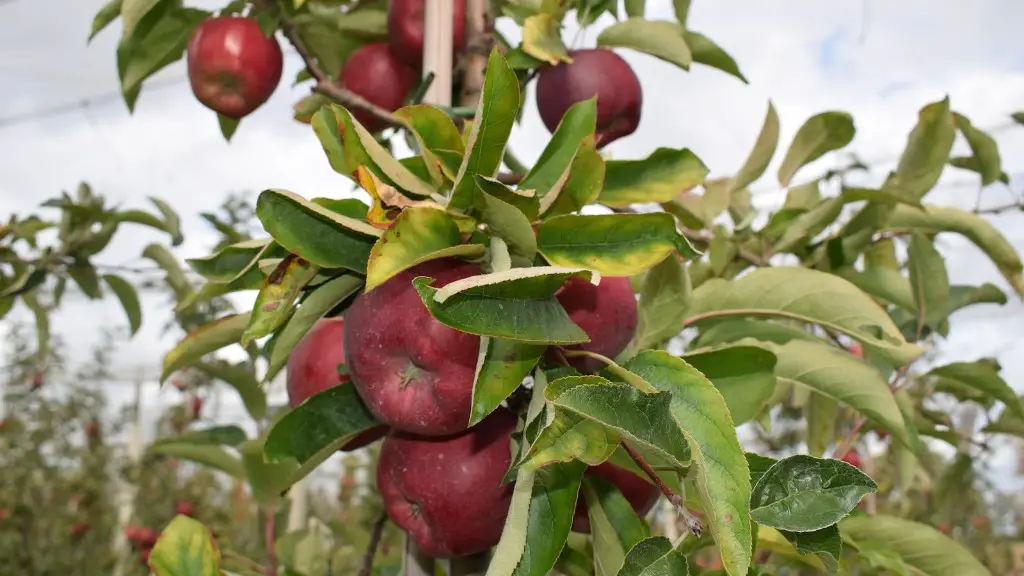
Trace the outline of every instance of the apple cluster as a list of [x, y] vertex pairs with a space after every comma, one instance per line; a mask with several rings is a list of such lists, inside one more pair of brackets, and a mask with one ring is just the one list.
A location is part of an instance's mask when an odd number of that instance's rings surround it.
[[[512, 462], [511, 436], [520, 420], [509, 408], [500, 407], [475, 426], [469, 425], [480, 338], [445, 326], [431, 315], [412, 284], [414, 277], [429, 276], [434, 287], [484, 273], [477, 265], [447, 257], [418, 264], [368, 292], [361, 293], [342, 316], [321, 319], [292, 350], [286, 369], [288, 397], [292, 407], [331, 387], [351, 383], [381, 425], [362, 432], [341, 449], [354, 450], [384, 437], [375, 481], [391, 519], [404, 530], [424, 553], [440, 559], [475, 554], [497, 544], [507, 517], [513, 486], [502, 482]], [[571, 347], [613, 357], [622, 352], [633, 336], [638, 321], [635, 295], [627, 277], [606, 277], [596, 286], [581, 278], [570, 279], [555, 296], [570, 316], [588, 335], [591, 342]], [[587, 474], [600, 476], [614, 483], [639, 514], [647, 514], [659, 497], [659, 489], [634, 472], [608, 462], [589, 469]], [[573, 531], [590, 532], [586, 504], [579, 498], [573, 521]], [[603, 366], [592, 358], [570, 357], [567, 361], [580, 372], [595, 373]], [[543, 362], [563, 358], [552, 350]]]

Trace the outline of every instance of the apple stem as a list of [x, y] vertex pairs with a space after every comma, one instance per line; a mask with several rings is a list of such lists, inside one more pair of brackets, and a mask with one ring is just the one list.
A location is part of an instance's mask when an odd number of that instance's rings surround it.
[[623, 441], [621, 444], [626, 452], [660, 490], [676, 510], [685, 525], [687, 530], [698, 536], [701, 534], [701, 524], [699, 519], [687, 510], [682, 497], [674, 492], [661, 478], [655, 470], [630, 443]]
[[364, 556], [362, 568], [359, 573], [359, 576], [371, 576], [373, 572], [373, 568], [376, 551], [382, 538], [383, 533], [388, 517], [385, 511], [381, 513], [374, 523], [372, 528], [369, 542]]

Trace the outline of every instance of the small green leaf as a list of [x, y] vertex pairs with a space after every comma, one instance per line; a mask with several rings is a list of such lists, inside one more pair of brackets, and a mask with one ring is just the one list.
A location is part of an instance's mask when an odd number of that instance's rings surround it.
[[246, 432], [239, 427], [234, 425], [227, 426], [215, 426], [201, 429], [189, 430], [177, 436], [162, 438], [155, 441], [152, 445], [181, 443], [206, 444], [236, 446], [246, 439]]
[[495, 179], [477, 175], [475, 178], [478, 191], [490, 195], [516, 207], [532, 222], [537, 219], [540, 211], [538, 198], [532, 190], [516, 190], [509, 187]]
[[103, 294], [99, 282], [99, 277], [94, 266], [86, 261], [76, 261], [67, 267], [68, 274], [88, 298], [93, 300], [102, 298]]
[[122, 19], [123, 27], [123, 38], [130, 38], [135, 28], [146, 14], [159, 4], [161, 0], [126, 0], [120, 4], [120, 15]]
[[950, 111], [950, 103], [948, 96], [942, 100], [927, 105], [920, 110], [918, 122], [908, 137], [907, 144], [897, 166], [893, 180], [885, 187], [895, 190], [899, 195], [918, 200], [924, 197], [936, 184], [944, 168], [954, 143], [956, 130], [954, 119]]
[[876, 266], [866, 267], [864, 271], [859, 271], [849, 266], [835, 270], [835, 274], [849, 281], [866, 293], [901, 307], [911, 312], [916, 311], [914, 295], [909, 278], [902, 275], [900, 271], [885, 267]]
[[808, 119], [797, 132], [778, 171], [778, 179], [781, 185], [789, 186], [793, 177], [799, 169], [819, 158], [827, 153], [844, 147], [852, 141], [855, 131], [853, 119], [847, 112], [822, 112]]
[[[427, 169], [435, 183], [439, 185], [442, 181], [442, 174], [450, 180], [455, 179], [464, 149], [461, 137], [450, 116], [435, 106], [418, 104], [401, 108], [394, 112], [394, 116], [410, 127], [415, 137], [420, 154], [423, 158]], [[452, 152], [459, 161], [453, 163], [445, 161], [452, 157], [445, 152]]]
[[270, 382], [286, 364], [291, 352], [311, 327], [339, 303], [358, 291], [363, 284], [363, 280], [353, 275], [343, 275], [332, 279], [314, 289], [304, 300], [277, 335], [270, 358], [265, 381]]
[[747, 460], [750, 473], [751, 486], [755, 486], [760, 479], [778, 460], [774, 458], [763, 456], [750, 452], [745, 452], [744, 455]]
[[165, 271], [167, 284], [171, 287], [176, 297], [179, 302], [190, 296], [193, 292], [193, 288], [177, 260], [165, 246], [154, 243], [149, 245], [143, 250], [142, 256], [154, 261], [159, 267]]
[[294, 458], [301, 464], [332, 454], [358, 434], [380, 424], [363, 404], [353, 385], [346, 384], [329, 388], [311, 397], [279, 420], [270, 429], [263, 450], [268, 462], [278, 463]]
[[949, 305], [950, 287], [944, 259], [928, 238], [919, 232], [912, 233], [908, 254], [908, 264], [909, 278], [918, 318], [927, 325], [936, 326], [945, 318]]
[[230, 142], [239, 125], [241, 120], [229, 117], [219, 113], [217, 114], [219, 126], [222, 134], [226, 141]]
[[958, 362], [949, 364], [932, 369], [927, 375], [949, 379], [994, 398], [1005, 404], [1008, 410], [1024, 420], [1024, 406], [1011, 387], [999, 374], [996, 368], [989, 363], [982, 361], [977, 362]]
[[465, 210], [472, 204], [477, 175], [494, 177], [499, 169], [510, 133], [520, 106], [520, 93], [518, 81], [515, 74], [496, 46], [491, 51], [486, 69], [483, 89], [468, 137], [467, 151], [454, 183], [449, 202], [451, 209]]
[[570, 165], [567, 177], [541, 200], [541, 210], [547, 218], [579, 211], [585, 206], [595, 201], [603, 188], [606, 175], [606, 162], [597, 148], [594, 135], [587, 135], [580, 141], [578, 150]]
[[282, 247], [315, 265], [327, 268], [343, 268], [362, 273], [366, 271], [367, 262], [375, 239], [381, 235], [380, 231], [365, 222], [344, 216], [307, 200], [296, 194], [282, 190], [266, 190], [259, 195], [256, 206], [256, 214], [266, 229]]
[[643, 272], [677, 251], [687, 258], [695, 257], [697, 253], [677, 230], [675, 218], [669, 214], [661, 213], [638, 214], [584, 215], [562, 215], [545, 220], [537, 230], [538, 249], [549, 262], [557, 266], [582, 267], [596, 270], [607, 276], [630, 276]]
[[804, 244], [822, 232], [840, 216], [844, 205], [844, 198], [840, 195], [822, 201], [808, 211], [798, 216], [786, 229], [782, 236], [774, 243], [773, 250], [778, 253], [792, 251], [796, 249], [802, 249]]
[[694, 291], [687, 312], [687, 325], [700, 321], [735, 316], [774, 316], [807, 323], [818, 324], [843, 333], [871, 346], [879, 347], [899, 359], [901, 364], [915, 358], [924, 351], [918, 347], [906, 342], [891, 318], [868, 296], [847, 281], [834, 275], [814, 270], [797, 267], [760, 268], [738, 279], [730, 281], [715, 279], [707, 281]]
[[808, 452], [811, 456], [820, 457], [835, 438], [836, 424], [841, 420], [838, 408], [838, 402], [833, 398], [824, 394], [812, 393], [808, 402], [804, 407], [804, 411], [807, 422], [806, 441], [808, 448]]
[[751, 516], [758, 524], [793, 532], [812, 532], [834, 525], [852, 511], [864, 496], [877, 491], [877, 486], [873, 480], [857, 468], [845, 462], [834, 459], [819, 459], [804, 455], [795, 455], [778, 461], [761, 478], [753, 488], [750, 501]]
[[250, 313], [241, 313], [227, 316], [205, 324], [189, 334], [165, 355], [163, 362], [163, 370], [160, 381], [165, 381], [175, 371], [190, 365], [207, 354], [239, 342], [249, 320]]
[[500, 238], [505, 241], [511, 254], [531, 261], [536, 254], [537, 248], [536, 239], [530, 221], [520, 209], [484, 191], [482, 186], [476, 197], [476, 204], [480, 212], [480, 220], [487, 225], [492, 236]]
[[157, 455], [176, 458], [191, 461], [204, 466], [218, 470], [238, 479], [246, 478], [241, 460], [236, 457], [220, 446], [206, 443], [195, 443], [183, 441], [166, 441], [150, 445], [147, 450], [147, 455]]
[[593, 540], [595, 569], [597, 576], [612, 576], [618, 573], [623, 566], [627, 551], [649, 536], [648, 529], [619, 490], [611, 482], [604, 478], [591, 476], [583, 479], [582, 492], [586, 500]]
[[731, 346], [705, 352], [689, 354], [683, 357], [685, 361], [705, 375], [718, 390], [725, 401], [734, 424], [739, 425], [756, 417], [765, 406], [775, 391], [776, 381], [774, 370], [776, 363], [776, 355], [765, 349], [752, 346]]
[[923, 576], [992, 576], [991, 572], [965, 547], [931, 527], [917, 522], [880, 514], [873, 516], [860, 515], [847, 517], [839, 524], [840, 532], [858, 548], [863, 549], [872, 545], [895, 552], [899, 558]]
[[238, 447], [254, 499], [259, 503], [265, 506], [274, 506], [294, 482], [298, 466], [295, 461], [277, 462], [271, 462], [264, 458], [264, 438], [246, 440]]
[[149, 555], [148, 565], [156, 576], [221, 576], [220, 566], [221, 556], [214, 537], [208, 528], [198, 521], [183, 515], [177, 515], [162, 532]]
[[639, 291], [638, 320], [637, 328], [630, 349], [637, 351], [658, 346], [682, 331], [686, 305], [692, 290], [689, 274], [678, 259], [669, 257], [652, 267], [643, 278]]
[[214, 360], [205, 362], [196, 362], [195, 367], [208, 375], [229, 385], [237, 391], [251, 417], [256, 420], [261, 420], [266, 416], [267, 406], [266, 396], [255, 376], [245, 363], [234, 364], [221, 360]]
[[88, 43], [100, 32], [121, 15], [122, 5], [122, 0], [109, 0], [96, 14], [93, 20], [90, 34], [86, 43]]
[[645, 539], [639, 542], [630, 549], [624, 560], [623, 565], [617, 576], [664, 576], [677, 575], [684, 576], [689, 574], [689, 570], [686, 557], [682, 550], [673, 549], [671, 541], [662, 535]]
[[103, 275], [103, 279], [115, 294], [120, 302], [127, 315], [132, 335], [136, 334], [141, 326], [142, 314], [141, 307], [136, 290], [130, 283], [119, 276], [111, 274]]
[[568, 410], [556, 408], [553, 419], [542, 429], [537, 437], [531, 444], [522, 464], [525, 469], [532, 470], [554, 463], [577, 460], [591, 466], [596, 466], [606, 461], [618, 447], [621, 439], [619, 434], [613, 429], [604, 426], [600, 423]]
[[701, 64], [720, 70], [734, 76], [747, 84], [749, 83], [740, 70], [738, 65], [732, 57], [720, 47], [704, 35], [696, 32], [685, 31], [683, 36], [692, 53], [692, 61]]
[[547, 195], [559, 186], [559, 182], [563, 182], [583, 139], [595, 133], [597, 113], [596, 96], [575, 103], [564, 114], [551, 138], [535, 164], [519, 185], [519, 190], [534, 190], [539, 198]]
[[838, 525], [833, 525], [819, 530], [808, 532], [797, 532], [779, 531], [789, 541], [790, 541], [799, 553], [803, 555], [816, 555], [825, 567], [828, 574], [834, 574], [838, 572], [842, 549], [842, 541]]
[[226, 246], [217, 252], [208, 256], [185, 260], [193, 270], [211, 282], [226, 283], [237, 279], [255, 264], [259, 258], [283, 258], [287, 253], [277, 245], [271, 237], [244, 241]]
[[552, 14], [540, 13], [526, 18], [522, 28], [522, 40], [521, 49], [528, 55], [554, 66], [563, 61], [570, 61], [567, 50], [561, 38], [560, 22]]
[[461, 244], [461, 234], [455, 221], [443, 210], [426, 206], [412, 206], [404, 209], [398, 217], [375, 243], [370, 253], [367, 267], [366, 292], [371, 291], [399, 273], [420, 263], [440, 258], [453, 257], [476, 258], [482, 257], [486, 249], [482, 244]]
[[674, 11], [678, 22], [685, 27], [687, 23], [691, 0], [673, 0]]
[[987, 186], [999, 180], [1003, 172], [998, 146], [995, 140], [982, 130], [974, 127], [968, 118], [954, 111], [953, 116], [955, 125], [967, 141], [978, 164], [983, 186]]
[[477, 424], [492, 412], [519, 386], [534, 367], [547, 348], [544, 346], [524, 343], [497, 338], [484, 337], [481, 342], [481, 351], [473, 390], [470, 426]]
[[625, 0], [625, 9], [628, 17], [632, 18], [637, 17], [641, 18], [644, 16], [645, 8], [645, 0]]
[[445, 325], [467, 333], [533, 344], [557, 344], [562, 345], [589, 342], [587, 335], [570, 320], [565, 310], [554, 297], [555, 292], [572, 276], [590, 277], [592, 272], [582, 269], [543, 267], [531, 267], [475, 276], [451, 283], [440, 289], [431, 287], [432, 278], [418, 277], [413, 283], [423, 302], [434, 317]]
[[647, 20], [640, 18], [630, 18], [607, 27], [597, 37], [597, 46], [606, 48], [617, 47], [634, 49], [676, 65], [687, 71], [693, 59], [691, 51], [684, 38], [684, 27], [675, 22]]
[[728, 408], [722, 396], [706, 377], [684, 361], [661, 351], [645, 351], [626, 363], [625, 368], [633, 372], [657, 388], [669, 394], [671, 399], [671, 412], [676, 424], [685, 435], [692, 454], [697, 488], [712, 535], [720, 550], [724, 567], [731, 576], [744, 576], [751, 562], [752, 536], [748, 503], [751, 492], [748, 464], [738, 440]]
[[[1017, 410], [1006, 408], [994, 422], [992, 422], [981, 430], [985, 433], [998, 433], [1014, 435], [1024, 439], [1024, 419], [1017, 415]], [[1024, 397], [1019, 397], [1016, 402], [1024, 402]], [[955, 440], [951, 443], [957, 442]]]
[[667, 202], [679, 195], [683, 191], [703, 183], [709, 171], [702, 161], [688, 149], [659, 148], [642, 160], [619, 160], [607, 161], [604, 187], [598, 198], [599, 203], [614, 207], [623, 207], [634, 203]]
[[[988, 167], [983, 166], [977, 157], [971, 156], [958, 156], [956, 157], [950, 157], [947, 162], [950, 166], [970, 171], [982, 176], [982, 171]], [[1001, 170], [996, 180], [1006, 185], [1010, 185], [1010, 179], [1008, 174]]]
[[333, 170], [342, 175], [352, 178], [358, 165], [354, 160], [349, 158], [348, 151], [345, 146], [336, 116], [334, 111], [326, 104], [316, 110], [311, 119], [311, 125], [324, 151]]
[[293, 254], [289, 254], [279, 262], [265, 280], [256, 298], [248, 324], [240, 339], [241, 346], [246, 347], [252, 340], [272, 334], [287, 321], [294, 309], [294, 302], [303, 288], [316, 277], [319, 271], [318, 267]]
[[729, 190], [734, 191], [743, 189], [759, 179], [763, 175], [776, 151], [778, 144], [780, 127], [778, 115], [772, 102], [768, 101], [768, 109], [762, 127], [754, 146], [744, 163], [730, 183]]

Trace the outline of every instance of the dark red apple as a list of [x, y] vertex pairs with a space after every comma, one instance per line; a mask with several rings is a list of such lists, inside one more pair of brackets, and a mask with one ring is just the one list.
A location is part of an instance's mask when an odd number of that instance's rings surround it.
[[188, 516], [190, 517], [194, 515], [194, 508], [192, 504], [186, 501], [177, 501], [175, 504], [175, 514], [180, 515]]
[[75, 523], [70, 530], [70, 533], [75, 536], [80, 536], [87, 532], [89, 528], [89, 523], [80, 520]]
[[400, 273], [374, 289], [359, 296], [347, 311], [344, 327], [344, 347], [350, 375], [360, 395], [369, 409], [381, 422], [399, 430], [429, 436], [453, 434], [467, 428], [470, 416], [472, 392], [479, 348], [479, 337], [458, 331], [442, 324], [429, 313], [412, 284], [414, 277], [423, 276], [434, 278], [433, 286], [439, 288], [451, 282], [483, 273], [480, 267], [454, 259], [438, 259], [423, 263]]
[[517, 419], [509, 410], [499, 408], [476, 426], [454, 435], [439, 437], [423, 437], [401, 432], [392, 432], [385, 440], [380, 453], [377, 474], [377, 485], [390, 518], [401, 527], [424, 553], [435, 558], [449, 558], [478, 553], [496, 545], [500, 538], [509, 508], [513, 486], [501, 483], [511, 459], [510, 436], [516, 427]]
[[[417, 71], [395, 57], [386, 43], [375, 43], [365, 45], [354, 51], [345, 63], [340, 75], [339, 80], [342, 86], [373, 104], [390, 112], [395, 111], [402, 106], [407, 95], [418, 84], [418, 75]], [[378, 132], [386, 128], [387, 124], [363, 111], [352, 110], [354, 117], [370, 132]]]
[[861, 466], [861, 459], [858, 453], [854, 450], [849, 450], [841, 459], [841, 460], [855, 467], [860, 468]]
[[283, 68], [283, 55], [276, 38], [265, 36], [255, 19], [233, 16], [207, 19], [195, 29], [187, 44], [187, 60], [188, 76], [193, 93], [203, 105], [227, 117], [239, 119], [251, 113], [268, 100], [280, 82]]
[[191, 415], [193, 419], [199, 419], [200, 415], [203, 405], [203, 400], [200, 396], [196, 396], [192, 398], [191, 405]]
[[[424, 22], [425, 0], [391, 0], [388, 9], [388, 37], [390, 48], [396, 57], [414, 68], [419, 69], [422, 64], [424, 47]], [[464, 42], [465, 12], [465, 0], [454, 0], [453, 23], [453, 56], [462, 49]]]
[[[584, 476], [602, 477], [616, 486], [639, 516], [643, 517], [651, 510], [660, 497], [661, 493], [657, 487], [646, 479], [626, 469], [609, 462], [605, 462], [597, 466], [588, 468]], [[588, 510], [584, 496], [581, 490], [573, 518], [572, 531], [582, 533], [590, 533], [590, 528]]]
[[[313, 326], [291, 352], [286, 369], [286, 384], [290, 405], [294, 408], [310, 397], [329, 388], [351, 381], [351, 376], [340, 374], [339, 365], [345, 364], [344, 341], [344, 320], [340, 317], [322, 319]], [[389, 427], [381, 425], [364, 431], [342, 447], [341, 451], [350, 451], [360, 448], [381, 438], [387, 434]]]
[[[600, 354], [613, 359], [626, 348], [634, 335], [638, 319], [637, 301], [628, 277], [604, 277], [597, 286], [582, 278], [573, 277], [561, 289], [555, 296], [568, 313], [571, 320], [579, 326], [591, 338], [590, 342], [566, 347], [567, 350], [584, 350]], [[576, 357], [567, 359], [570, 364], [584, 373], [596, 373], [604, 367], [604, 362], [591, 358]]]
[[6, 509], [0, 509], [0, 521], [4, 521], [5, 520], [10, 516], [10, 512]]
[[642, 92], [639, 80], [627, 62], [611, 50], [598, 48], [572, 51], [568, 55], [573, 59], [572, 63], [561, 62], [556, 66], [545, 66], [540, 72], [536, 88], [537, 103], [542, 120], [549, 131], [554, 132], [566, 111], [576, 103], [597, 96], [596, 142], [599, 148], [615, 140], [633, 133], [639, 125], [642, 105]]

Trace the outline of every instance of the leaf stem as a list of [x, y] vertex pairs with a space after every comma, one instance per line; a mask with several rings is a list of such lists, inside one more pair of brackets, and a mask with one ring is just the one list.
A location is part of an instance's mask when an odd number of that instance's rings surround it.
[[632, 459], [661, 491], [676, 510], [679, 515], [683, 520], [687, 530], [699, 537], [702, 531], [700, 520], [686, 509], [684, 502], [682, 497], [674, 492], [661, 478], [654, 469], [632, 445], [626, 441], [622, 441], [621, 444], [626, 452]]

